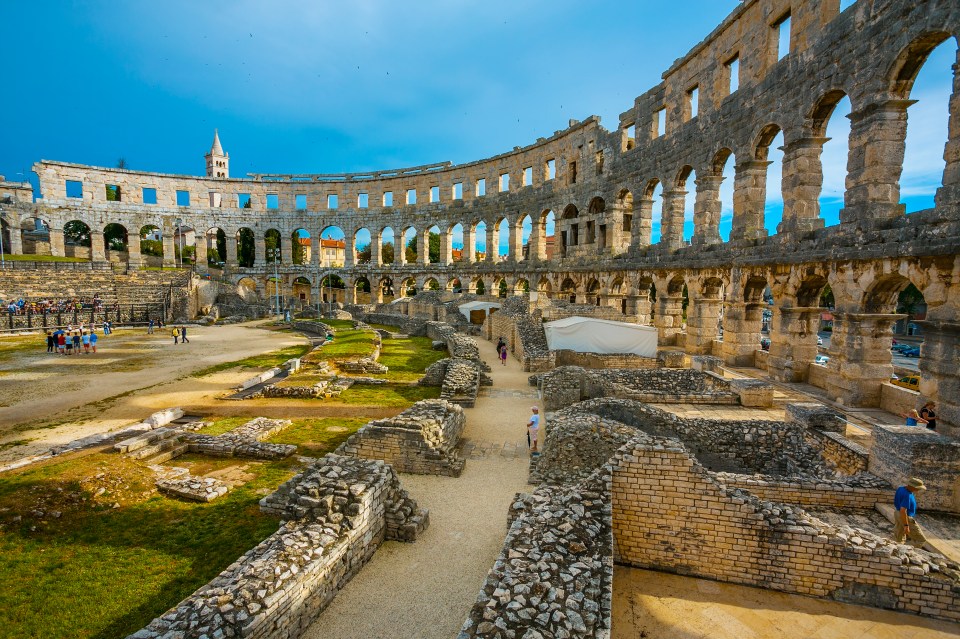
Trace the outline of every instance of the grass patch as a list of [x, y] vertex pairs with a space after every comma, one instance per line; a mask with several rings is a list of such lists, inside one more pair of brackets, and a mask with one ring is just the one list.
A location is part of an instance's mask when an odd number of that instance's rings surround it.
[[[0, 513], [0, 573], [5, 585], [0, 604], [1, 638], [80, 637], [103, 639], [127, 636], [183, 599], [277, 529], [277, 520], [260, 513], [258, 500], [292, 475], [292, 462], [251, 463], [248, 472], [255, 478], [211, 504], [181, 502], [153, 493], [153, 472], [120, 455], [96, 453], [5, 476], [0, 482], [0, 507], [11, 509]], [[95, 498], [96, 486], [107, 486], [107, 492]], [[49, 515], [55, 510], [63, 513], [59, 519]], [[14, 515], [22, 516], [21, 522], [13, 522]]]
[[82, 258], [61, 256], [41, 255], [13, 255], [4, 253], [3, 255], [4, 261], [23, 261], [46, 262], [90, 262], [90, 258]]
[[219, 419], [214, 421], [209, 425], [197, 431], [198, 433], [208, 435], [219, 435], [234, 429], [252, 420], [252, 417], [244, 416], [239, 417], [228, 417]]
[[375, 347], [375, 333], [370, 330], [338, 330], [334, 340], [326, 344], [303, 359], [308, 362], [355, 360], [364, 357], [368, 357], [373, 354]]
[[[353, 331], [353, 320], [333, 319], [321, 319], [316, 321], [318, 321], [338, 330], [348, 329]], [[337, 333], [338, 338], [340, 333]]]
[[308, 353], [311, 349], [310, 345], [305, 344], [286, 347], [282, 349], [234, 361], [217, 364], [194, 372], [189, 377], [203, 377], [215, 373], [236, 368], [262, 368], [267, 369], [278, 366], [288, 360], [301, 357]]
[[4, 337], [0, 339], [0, 361], [6, 360], [18, 355], [29, 352], [35, 352], [39, 354], [46, 354], [46, 334], [42, 333], [33, 335]]
[[385, 330], [392, 333], [404, 333], [399, 327], [384, 324], [372, 323], [371, 322], [370, 326], [375, 329]]
[[407, 384], [393, 384], [389, 383], [382, 385], [355, 385], [346, 390], [337, 399], [325, 400], [329, 403], [335, 403], [353, 405], [376, 406], [398, 408], [406, 408], [419, 400], [440, 398], [440, 387], [426, 387]]
[[[384, 339], [382, 344], [381, 355], [378, 361], [388, 367], [389, 372], [382, 376], [392, 381], [403, 382], [411, 382], [419, 380], [428, 366], [448, 356], [446, 351], [437, 351], [432, 349], [432, 340], [425, 337], [411, 337], [404, 339]], [[381, 375], [371, 375], [376, 378]]]
[[307, 456], [318, 457], [332, 451], [369, 420], [361, 418], [310, 418], [294, 420], [292, 425], [268, 440], [270, 443], [287, 444], [297, 445], [297, 454]]
[[9, 442], [0, 443], [0, 452], [11, 448], [28, 444], [34, 440], [30, 439], [16, 439], [18, 440], [7, 441]]

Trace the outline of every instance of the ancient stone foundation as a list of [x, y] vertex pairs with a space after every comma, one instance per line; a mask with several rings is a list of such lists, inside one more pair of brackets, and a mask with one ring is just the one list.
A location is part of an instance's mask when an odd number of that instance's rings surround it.
[[194, 639], [224, 637], [251, 639], [297, 639], [385, 540], [414, 541], [428, 524], [428, 515], [404, 492], [394, 471], [382, 462], [328, 455], [260, 501], [262, 511], [285, 518], [278, 531], [238, 559], [220, 575], [128, 639]]
[[338, 454], [386, 461], [399, 472], [455, 476], [460, 476], [466, 461], [458, 456], [456, 448], [465, 425], [465, 418], [461, 406], [442, 400], [421, 400], [395, 417], [371, 421], [348, 438], [337, 450]]

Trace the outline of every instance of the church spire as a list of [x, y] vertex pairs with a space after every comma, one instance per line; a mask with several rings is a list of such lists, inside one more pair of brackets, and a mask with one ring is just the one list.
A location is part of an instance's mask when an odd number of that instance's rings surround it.
[[216, 128], [211, 150], [205, 155], [206, 163], [207, 176], [225, 178], [229, 177], [229, 154], [225, 153], [222, 147], [217, 130]]

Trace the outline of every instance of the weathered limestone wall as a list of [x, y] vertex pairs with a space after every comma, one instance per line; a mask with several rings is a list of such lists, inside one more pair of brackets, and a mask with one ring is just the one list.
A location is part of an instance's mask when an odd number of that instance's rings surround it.
[[881, 384], [880, 408], [885, 411], [896, 415], [900, 415], [910, 410], [918, 407], [918, 403], [922, 403], [920, 394], [916, 391], [910, 389], [904, 388], [888, 383]]
[[806, 514], [802, 509], [760, 499], [742, 491], [727, 489], [708, 473], [677, 442], [662, 440], [652, 443], [631, 445], [614, 460], [612, 486], [613, 528], [618, 561], [629, 565], [904, 611], [954, 621], [960, 620], [960, 567], [934, 555], [859, 530], [835, 528]]
[[746, 490], [759, 499], [807, 507], [823, 507], [847, 509], [873, 510], [876, 503], [886, 503], [891, 500], [892, 488], [886, 485], [874, 487], [864, 486], [851, 486], [849, 482], [841, 480], [795, 481], [729, 473], [716, 473], [712, 476], [720, 484], [732, 489]]
[[404, 492], [394, 471], [384, 463], [330, 455], [324, 457], [261, 501], [261, 510], [285, 519], [279, 530], [232, 564], [224, 572], [169, 611], [127, 639], [230, 637], [249, 639], [297, 639], [386, 539], [413, 541], [428, 524], [428, 515]]
[[904, 485], [912, 476], [923, 480], [928, 488], [922, 495], [920, 502], [924, 509], [960, 513], [960, 442], [922, 427], [892, 426], [876, 425], [872, 430], [873, 440], [869, 460], [869, 471], [896, 486]]
[[353, 434], [336, 450], [338, 454], [385, 461], [399, 472], [459, 476], [466, 461], [459, 457], [456, 449], [465, 425], [463, 409], [458, 405], [442, 400], [421, 400], [395, 417], [371, 421]]

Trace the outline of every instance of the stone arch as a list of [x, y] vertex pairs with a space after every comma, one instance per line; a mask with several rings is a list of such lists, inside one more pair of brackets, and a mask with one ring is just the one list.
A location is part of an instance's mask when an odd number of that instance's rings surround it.
[[128, 252], [129, 240], [127, 228], [123, 225], [119, 223], [113, 222], [104, 226], [103, 231], [105, 257], [109, 261], [115, 261], [126, 262], [130, 253]]
[[419, 257], [418, 232], [415, 226], [411, 225], [407, 225], [403, 230], [400, 237], [399, 246], [396, 251], [397, 258], [396, 263], [400, 265], [410, 263], [416, 263]]
[[374, 302], [380, 301], [373, 298], [373, 289], [369, 278], [364, 275], [360, 275], [354, 280], [353, 285], [356, 303], [361, 304], [376, 303]]
[[[83, 221], [78, 219], [68, 220], [63, 226], [64, 240], [64, 256], [69, 257], [91, 259], [92, 253], [91, 249], [92, 245], [91, 229], [90, 225]], [[9, 248], [9, 240], [5, 236], [4, 241], [4, 246]]]
[[615, 230], [612, 240], [612, 247], [617, 252], [621, 252], [625, 250], [632, 244], [634, 233], [633, 227], [634, 223], [634, 198], [632, 192], [627, 188], [622, 188], [617, 192], [616, 199], [616, 211], [619, 215], [613, 221]]
[[378, 303], [392, 301], [396, 296], [396, 291], [393, 280], [390, 276], [384, 276], [379, 279], [377, 290], [378, 295], [377, 299]]
[[532, 259], [536, 259], [536, 238], [535, 227], [532, 215], [526, 213], [517, 223], [516, 228], [517, 234], [520, 244], [519, 259], [523, 261]]
[[255, 279], [249, 276], [245, 276], [237, 279], [237, 287], [249, 291], [255, 295], [259, 295], [259, 288], [257, 283]]
[[310, 232], [301, 227], [293, 231], [290, 238], [291, 246], [292, 264], [299, 265], [307, 265], [311, 263], [312, 259], [312, 241]]
[[369, 229], [365, 227], [358, 227], [353, 234], [353, 245], [356, 256], [355, 264], [368, 264], [374, 262], [374, 252], [373, 247], [374, 239]]
[[309, 278], [301, 275], [295, 278], [291, 285], [291, 290], [292, 296], [303, 304], [310, 305], [313, 299], [312, 290], [312, 284]]
[[523, 277], [519, 277], [515, 282], [513, 288], [513, 295], [524, 295], [530, 293], [530, 287], [529, 280]]
[[411, 296], [416, 294], [417, 290], [417, 283], [415, 277], [409, 276], [404, 279], [401, 283], [401, 295], [405, 297]]
[[256, 237], [253, 230], [248, 227], [241, 227], [236, 234], [237, 260], [239, 267], [246, 268], [253, 267], [256, 262]]
[[462, 292], [462, 285], [461, 280], [457, 277], [451, 277], [447, 282], [445, 288], [449, 292], [458, 294]]
[[576, 303], [577, 288], [576, 284], [572, 278], [566, 277], [562, 282], [560, 286], [560, 294], [562, 298], [566, 299], [571, 303]]
[[[441, 256], [441, 261], [445, 263], [460, 262], [473, 262], [472, 256], [468, 251], [466, 244], [465, 225], [459, 221], [448, 225], [446, 251]], [[457, 244], [462, 248], [456, 249]], [[442, 250], [445, 247], [441, 246]]]
[[208, 228], [203, 234], [203, 240], [197, 243], [198, 250], [201, 246], [205, 251], [205, 255], [197, 255], [196, 260], [201, 263], [206, 259], [206, 264], [210, 267], [221, 268], [225, 266], [227, 261], [227, 236], [225, 231], [216, 225]]
[[900, 99], [908, 99], [918, 74], [933, 50], [952, 37], [952, 33], [945, 31], [931, 31], [919, 35], [912, 41], [897, 55], [887, 75], [889, 90], [894, 97]]
[[[433, 224], [423, 232], [422, 239], [425, 255], [421, 257], [420, 262], [424, 264], [437, 264], [442, 262], [442, 257], [440, 253], [440, 245], [442, 245], [441, 230], [439, 224]], [[431, 240], [434, 235], [438, 241]]]
[[344, 266], [347, 262], [348, 257], [353, 258], [347, 254], [347, 237], [342, 228], [336, 225], [326, 225], [321, 231], [318, 243], [319, 247], [319, 266], [323, 268], [338, 267]]
[[380, 264], [394, 264], [399, 263], [398, 256], [403, 247], [398, 245], [395, 232], [391, 226], [385, 226], [378, 232], [379, 238]]
[[424, 281], [423, 289], [430, 291], [440, 291], [441, 289], [439, 282], [435, 277], [429, 276]]
[[[496, 262], [505, 260], [510, 256], [509, 247], [511, 228], [511, 224], [509, 218], [505, 215], [498, 218], [495, 223], [493, 236], [494, 240], [494, 254]], [[504, 249], [504, 239], [506, 239], [507, 246]]]
[[[23, 254], [44, 255], [52, 254], [50, 224], [46, 218], [38, 217], [31, 213], [22, 218], [19, 225], [20, 245]], [[5, 250], [9, 250], [10, 243], [4, 245]]]
[[477, 276], [470, 281], [468, 292], [478, 295], [486, 295], [487, 293], [486, 286], [483, 281], [481, 277]]
[[702, 236], [703, 240], [697, 244], [729, 241], [734, 211], [733, 193], [735, 178], [736, 156], [730, 147], [721, 147], [713, 156], [710, 163], [710, 171], [701, 178], [701, 184], [698, 184], [698, 199], [701, 203], [700, 207], [703, 218], [695, 221], [695, 231], [699, 228], [698, 238]]
[[149, 222], [140, 228], [138, 233], [139, 243], [139, 251], [141, 256], [149, 266], [160, 266], [165, 258], [164, 249], [164, 239], [162, 226]]
[[553, 291], [553, 286], [549, 279], [545, 276], [541, 276], [541, 277], [537, 284], [537, 291], [545, 294], [549, 297]]

